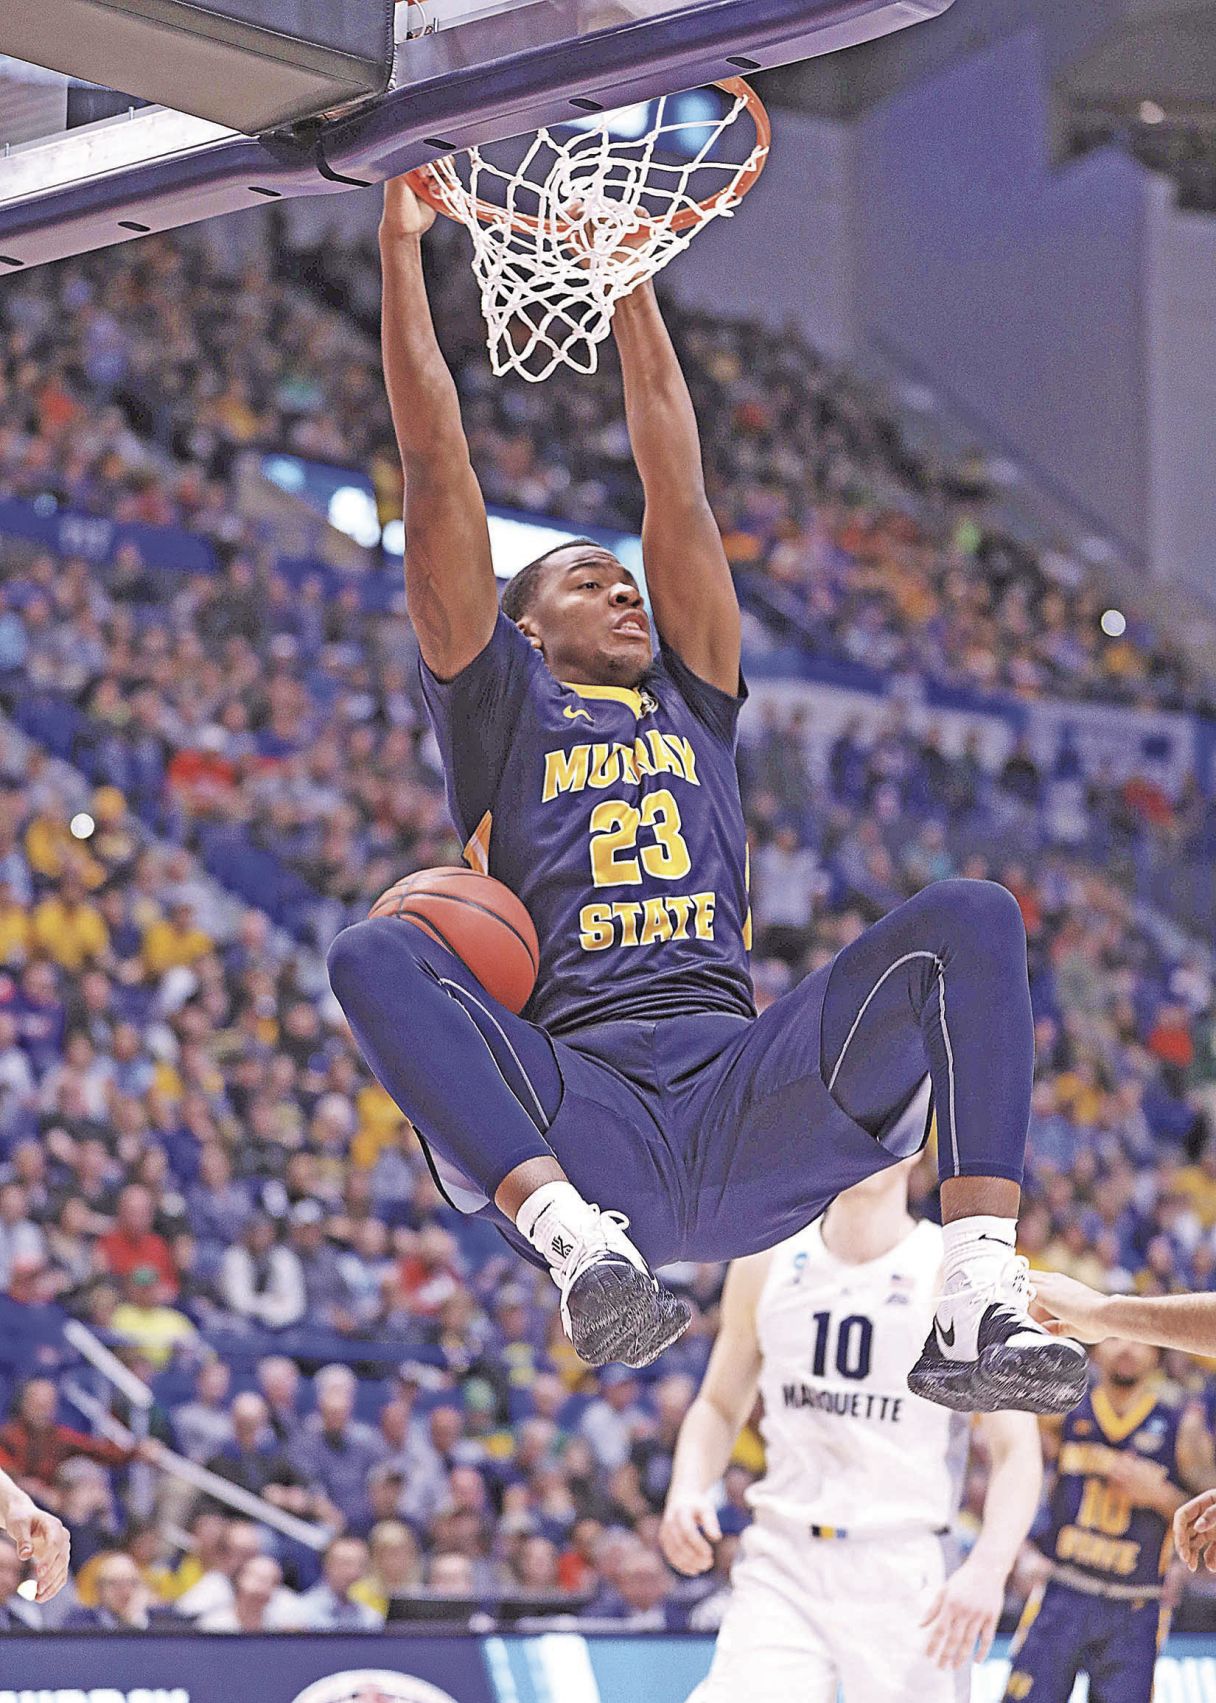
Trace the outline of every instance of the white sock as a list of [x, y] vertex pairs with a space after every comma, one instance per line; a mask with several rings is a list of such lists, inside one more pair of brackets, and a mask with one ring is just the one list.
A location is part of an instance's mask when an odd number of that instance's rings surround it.
[[570, 1182], [563, 1180], [542, 1185], [531, 1193], [518, 1210], [515, 1222], [517, 1228], [537, 1250], [542, 1253], [552, 1266], [560, 1266], [570, 1252], [573, 1243], [582, 1233], [592, 1215], [590, 1207]]
[[999, 1270], [1016, 1250], [1017, 1219], [975, 1214], [943, 1224], [944, 1250], [944, 1290], [949, 1293]]

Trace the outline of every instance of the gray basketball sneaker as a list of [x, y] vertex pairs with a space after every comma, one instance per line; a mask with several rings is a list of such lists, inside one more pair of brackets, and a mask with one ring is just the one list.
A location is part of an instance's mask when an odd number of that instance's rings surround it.
[[561, 1294], [560, 1312], [565, 1330], [580, 1357], [594, 1367], [616, 1360], [636, 1369], [647, 1366], [682, 1335], [692, 1318], [687, 1303], [659, 1283], [625, 1233], [629, 1221], [623, 1214], [591, 1207], [594, 1217], [584, 1233], [550, 1245], [559, 1263], [551, 1265], [551, 1275]]
[[977, 1283], [969, 1282], [939, 1299], [935, 1317], [920, 1357], [908, 1377], [909, 1389], [932, 1402], [965, 1412], [1020, 1410], [1041, 1414], [1064, 1414], [1076, 1406], [1086, 1392], [1088, 1363], [1084, 1348], [1072, 1338], [1053, 1336], [1028, 1314], [1033, 1293], [1026, 1259], [1012, 1254], [995, 1276]]

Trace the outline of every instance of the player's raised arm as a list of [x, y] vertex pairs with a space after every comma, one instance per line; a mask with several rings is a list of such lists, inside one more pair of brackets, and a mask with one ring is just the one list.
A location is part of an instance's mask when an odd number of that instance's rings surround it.
[[650, 283], [641, 286], [618, 305], [612, 324], [622, 363], [628, 432], [644, 491], [643, 558], [658, 631], [698, 676], [732, 696], [738, 691], [741, 640], [739, 608], [719, 531], [705, 490], [699, 436], [691, 398]]
[[447, 680], [461, 671], [489, 642], [497, 616], [497, 597], [484, 502], [470, 460], [456, 390], [435, 336], [423, 275], [421, 237], [436, 216], [401, 178], [387, 184], [380, 233], [383, 283], [382, 340], [385, 380], [405, 478], [406, 587], [408, 608], [425, 662], [435, 675]]
[[735, 1442], [755, 1400], [761, 1360], [754, 1314], [771, 1255], [763, 1254], [733, 1262], [723, 1291], [719, 1329], [701, 1386], [681, 1426], [659, 1538], [667, 1560], [681, 1572], [692, 1575], [705, 1571], [713, 1562], [712, 1544], [721, 1536], [711, 1492], [730, 1460]]
[[1046, 1316], [1049, 1331], [1070, 1334], [1088, 1343], [1114, 1336], [1206, 1356], [1216, 1353], [1216, 1293], [1166, 1296], [1106, 1295], [1057, 1272], [1034, 1272], [1035, 1307]]

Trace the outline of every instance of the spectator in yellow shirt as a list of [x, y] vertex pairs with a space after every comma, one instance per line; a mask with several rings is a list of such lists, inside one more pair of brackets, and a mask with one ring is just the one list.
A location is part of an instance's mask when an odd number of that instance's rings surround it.
[[1198, 1162], [1179, 1169], [1173, 1181], [1174, 1191], [1186, 1197], [1199, 1218], [1204, 1229], [1208, 1230], [1216, 1226], [1216, 1139], [1209, 1139], [1202, 1152]]
[[1073, 1122], [1086, 1127], [1092, 1127], [1100, 1124], [1106, 1104], [1106, 1095], [1100, 1084], [1092, 1061], [1083, 1058], [1070, 1070], [1063, 1072], [1056, 1080], [1056, 1094], [1059, 1107]]
[[367, 1573], [350, 1590], [351, 1599], [367, 1605], [383, 1616], [394, 1598], [407, 1596], [419, 1589], [423, 1581], [423, 1570], [417, 1541], [412, 1530], [399, 1519], [385, 1519], [374, 1526], [369, 1538], [369, 1567]]
[[90, 841], [90, 850], [111, 875], [129, 870], [133, 865], [139, 851], [139, 844], [128, 823], [126, 801], [121, 791], [113, 786], [101, 786], [94, 792], [91, 809], [96, 822], [96, 830]]
[[193, 905], [183, 901], [172, 905], [167, 916], [152, 923], [144, 933], [142, 953], [145, 965], [154, 976], [162, 976], [171, 969], [190, 966], [214, 951], [214, 943], [209, 935], [195, 925]]
[[178, 1346], [196, 1340], [198, 1332], [186, 1314], [164, 1302], [159, 1275], [151, 1265], [136, 1266], [124, 1283], [124, 1298], [115, 1309], [110, 1322], [111, 1330], [137, 1347], [145, 1359], [158, 1371], [167, 1366]]
[[109, 932], [101, 912], [87, 900], [85, 883], [78, 872], [71, 870], [63, 876], [57, 893], [45, 899], [35, 908], [32, 919], [33, 945], [67, 972], [77, 974], [87, 966], [104, 957], [109, 948]]
[[360, 1089], [356, 1097], [357, 1130], [351, 1143], [350, 1159], [356, 1169], [372, 1169], [383, 1150], [392, 1145], [401, 1143], [404, 1135], [412, 1133], [412, 1128], [390, 1096], [375, 1082]]
[[104, 882], [106, 875], [105, 867], [87, 852], [81, 842], [72, 836], [66, 819], [54, 812], [43, 810], [31, 819], [25, 833], [25, 851], [28, 864], [35, 874], [51, 881], [58, 881], [70, 868], [79, 871], [87, 888], [93, 890]]
[[28, 912], [16, 899], [10, 882], [0, 879], [0, 964], [11, 966], [23, 964], [28, 954], [32, 937], [31, 921]]

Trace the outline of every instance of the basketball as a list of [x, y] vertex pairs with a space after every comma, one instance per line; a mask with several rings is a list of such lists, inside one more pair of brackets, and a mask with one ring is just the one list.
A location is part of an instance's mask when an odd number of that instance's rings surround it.
[[488, 876], [460, 866], [443, 866], [417, 872], [398, 881], [377, 900], [369, 912], [370, 918], [398, 917], [411, 922], [461, 959], [489, 994], [514, 1013], [519, 1013], [530, 998], [538, 972], [539, 948], [535, 927], [524, 905], [505, 885]]

